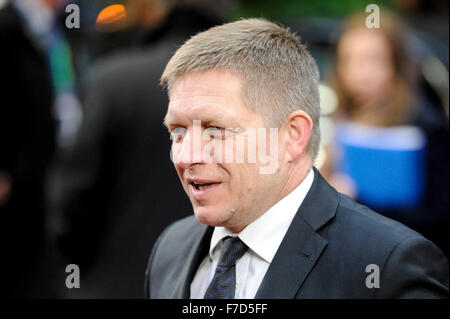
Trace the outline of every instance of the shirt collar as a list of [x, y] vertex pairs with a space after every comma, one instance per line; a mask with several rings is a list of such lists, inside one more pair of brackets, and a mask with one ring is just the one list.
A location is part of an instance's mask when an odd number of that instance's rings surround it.
[[256, 220], [243, 229], [239, 234], [232, 233], [224, 227], [215, 227], [211, 240], [209, 254], [212, 260], [214, 251], [223, 238], [230, 236], [237, 236], [254, 252], [267, 262], [271, 263], [295, 215], [307, 194], [313, 182], [314, 176], [312, 168], [306, 177], [297, 187], [268, 210]]

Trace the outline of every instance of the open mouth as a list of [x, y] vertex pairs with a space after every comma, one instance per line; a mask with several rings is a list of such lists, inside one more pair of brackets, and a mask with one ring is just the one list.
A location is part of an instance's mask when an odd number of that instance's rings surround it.
[[186, 181], [189, 186], [190, 192], [194, 199], [199, 201], [204, 200], [209, 198], [213, 193], [222, 183], [221, 181], [218, 181], [200, 177], [186, 177]]
[[215, 184], [217, 183], [204, 183], [204, 184], [192, 182], [191, 185], [192, 183], [192, 185], [195, 189], [200, 191], [208, 188], [209, 187], [210, 187]]

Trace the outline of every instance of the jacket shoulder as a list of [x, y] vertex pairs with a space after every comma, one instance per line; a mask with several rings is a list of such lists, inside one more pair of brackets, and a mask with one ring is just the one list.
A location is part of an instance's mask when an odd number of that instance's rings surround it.
[[176, 243], [176, 245], [180, 245], [180, 241], [187, 241], [197, 239], [199, 236], [205, 229], [207, 225], [202, 224], [196, 219], [194, 215], [190, 215], [174, 222], [167, 227], [161, 235], [164, 235], [164, 244]]
[[[400, 223], [379, 214], [369, 208], [354, 201], [345, 195], [339, 194], [339, 201], [335, 216], [326, 227], [318, 231], [329, 242], [322, 257], [323, 265], [327, 271], [321, 271], [322, 278], [340, 288], [335, 294], [346, 292], [345, 297], [367, 298], [442, 297], [448, 294], [448, 261], [444, 255], [437, 246], [417, 232]], [[380, 275], [380, 289], [366, 289], [365, 280], [369, 274], [367, 268], [374, 265], [378, 267]], [[325, 274], [332, 274], [329, 278]]]
[[350, 231], [365, 234], [365, 238], [373, 240], [377, 240], [394, 245], [403, 240], [410, 237], [423, 237], [422, 235], [399, 222], [384, 216], [365, 206], [356, 202], [347, 196], [339, 193], [339, 203], [336, 217], [338, 222], [344, 222]]
[[171, 224], [162, 232], [153, 248], [152, 256], [156, 254], [162, 259], [170, 259], [171, 255], [177, 255], [182, 251], [189, 250], [193, 242], [199, 238], [207, 226], [198, 222], [194, 216], [188, 216], [176, 221]]
[[177, 279], [187, 265], [186, 263], [199, 241], [208, 226], [198, 222], [194, 216], [188, 216], [173, 223], [167, 227], [159, 237], [152, 250], [147, 267], [145, 283], [146, 284], [145, 293], [147, 297], [156, 298], [170, 294]]

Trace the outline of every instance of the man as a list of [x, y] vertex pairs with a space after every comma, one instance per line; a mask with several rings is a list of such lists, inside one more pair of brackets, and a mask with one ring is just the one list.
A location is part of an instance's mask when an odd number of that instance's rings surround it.
[[165, 122], [172, 136], [172, 158], [183, 186], [191, 201], [195, 215], [181, 220], [168, 227], [159, 238], [153, 249], [147, 268], [146, 292], [149, 298], [429, 298], [448, 297], [448, 261], [438, 248], [419, 234], [396, 222], [382, 216], [338, 193], [324, 180], [313, 166], [320, 140], [319, 125], [318, 71], [315, 62], [296, 36], [288, 30], [262, 19], [247, 19], [212, 28], [190, 39], [171, 57], [160, 82], [167, 84], [170, 100]]

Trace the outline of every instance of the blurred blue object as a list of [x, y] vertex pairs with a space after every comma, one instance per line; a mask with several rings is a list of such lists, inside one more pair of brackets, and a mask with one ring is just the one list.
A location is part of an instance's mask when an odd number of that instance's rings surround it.
[[357, 197], [359, 201], [375, 209], [408, 209], [420, 204], [425, 194], [425, 156], [426, 140], [424, 134], [419, 128], [411, 126], [400, 126], [388, 128], [378, 128], [346, 123], [337, 129], [336, 139], [339, 155], [338, 170], [352, 178], [357, 188]]

